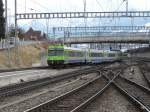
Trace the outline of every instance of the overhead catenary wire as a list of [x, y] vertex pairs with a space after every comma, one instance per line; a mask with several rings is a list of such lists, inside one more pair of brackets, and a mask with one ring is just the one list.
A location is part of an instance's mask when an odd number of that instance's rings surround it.
[[[104, 11], [104, 9], [101, 4], [98, 0], [96, 0], [97, 4], [98, 4], [102, 11]], [[101, 18], [99, 18], [99, 27], [101, 23]], [[99, 30], [99, 32], [100, 32], [100, 31]]]
[[96, 0], [97, 4], [98, 4], [102, 11], [104, 11], [104, 9], [101, 4], [98, 0]]
[[[125, 0], [123, 0], [114, 11], [114, 12], [119, 11], [119, 10], [124, 3], [125, 2], [127, 1]], [[110, 19], [108, 23], [107, 21], [108, 24], [112, 22], [113, 22], [114, 18], [112, 18], [111, 21]], [[115, 24], [116, 24], [116, 23], [115, 22]]]
[[27, 1], [25, 0], [25, 12], [26, 14], [27, 5]]
[[[123, 0], [114, 11], [115, 11], [115, 12], [119, 10], [126, 0]], [[116, 26], [116, 19], [113, 18], [107, 22], [107, 24], [109, 24], [113, 22], [114, 20]], [[98, 0], [96, 0], [97, 4], [99, 5], [102, 10], [103, 11], [104, 11], [102, 6], [101, 5]], [[111, 9], [112, 11], [112, 6]], [[99, 23], [100, 25], [100, 20]], [[101, 18], [100, 19], [101, 21]], [[106, 24], [106, 23], [105, 23], [105, 24]]]
[[123, 0], [119, 5], [115, 11], [114, 9], [115, 12], [119, 10], [126, 0]]
[[31, 0], [31, 2], [39, 6], [44, 9], [49, 10], [47, 11], [51, 10], [47, 7], [38, 2], [36, 1], [38, 0]]

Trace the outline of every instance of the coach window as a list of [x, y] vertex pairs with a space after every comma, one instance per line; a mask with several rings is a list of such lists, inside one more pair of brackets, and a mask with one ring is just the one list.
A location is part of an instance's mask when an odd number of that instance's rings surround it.
[[69, 54], [70, 57], [82, 57], [83, 56], [82, 52], [74, 52], [70, 51]]
[[109, 52], [108, 57], [115, 57], [115, 54], [111, 53], [110, 54]]
[[99, 57], [104, 57], [104, 54], [103, 53], [99, 53]]
[[74, 52], [70, 51], [68, 53], [70, 57], [73, 57], [74, 56]]
[[95, 53], [91, 53], [91, 57], [96, 57], [98, 55]]
[[77, 52], [77, 56], [80, 57], [84, 56], [83, 55], [83, 53], [81, 52]]

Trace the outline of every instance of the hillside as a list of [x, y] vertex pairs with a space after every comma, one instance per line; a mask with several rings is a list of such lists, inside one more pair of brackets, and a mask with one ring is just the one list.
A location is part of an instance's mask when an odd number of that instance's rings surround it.
[[11, 48], [10, 51], [10, 55], [8, 55], [8, 51], [7, 49], [3, 50], [0, 50], [0, 69], [17, 68], [31, 67], [35, 64], [39, 64], [40, 65], [42, 59], [44, 59], [44, 62], [46, 58], [46, 54], [47, 44], [45, 43], [39, 43], [37, 44], [28, 45], [24, 46], [21, 46], [17, 48]]

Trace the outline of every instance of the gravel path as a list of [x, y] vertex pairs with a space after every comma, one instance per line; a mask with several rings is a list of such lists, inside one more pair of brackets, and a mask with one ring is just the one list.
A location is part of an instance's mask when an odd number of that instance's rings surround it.
[[131, 95], [133, 96], [141, 102], [146, 106], [148, 107], [146, 108], [150, 108], [150, 93], [147, 89], [147, 92], [145, 89], [145, 91], [138, 86], [135, 85], [126, 81], [125, 79], [118, 77], [119, 78], [115, 79], [115, 82], [123, 89]]
[[[150, 83], [150, 72], [149, 71], [145, 73], [145, 76]], [[149, 87], [150, 89], [150, 84]]]
[[140, 67], [142, 72], [143, 72], [143, 76], [144, 75], [149, 86], [150, 89], [150, 74], [149, 76], [150, 71], [150, 67], [149, 63], [144, 63], [146, 62], [142, 63], [141, 63]]
[[102, 95], [85, 108], [82, 112], [141, 112], [138, 108], [133, 105], [130, 101], [127, 101], [129, 100], [125, 98], [127, 97], [122, 96], [122, 94], [118, 91], [117, 90], [114, 86], [111, 85]]
[[90, 66], [82, 66], [78, 67], [75, 67], [63, 69], [48, 69], [40, 70], [42, 69], [32, 70], [28, 70], [18, 71], [10, 72], [0, 73], [0, 87], [1, 87], [14, 84], [20, 83], [21, 80], [28, 81], [30, 81], [43, 78], [48, 77], [57, 76], [71, 72], [76, 71], [81, 69], [90, 68]]
[[[148, 84], [147, 84], [145, 79], [138, 66], [132, 66], [128, 68], [127, 68], [122, 75], [124, 77], [131, 80], [132, 81], [133, 81], [141, 85], [148, 87]], [[131, 72], [131, 69], [134, 69], [134, 73]]]
[[[32, 95], [30, 98], [28, 95], [29, 98], [25, 100], [20, 96], [20, 101], [15, 102], [15, 104], [13, 104], [13, 103], [8, 106], [8, 105], [6, 106], [5, 104], [5, 107], [1, 106], [0, 108], [0, 112], [23, 112], [23, 111], [32, 107], [40, 104], [41, 103], [51, 99], [62, 94], [75, 88], [87, 82], [88, 81], [89, 81], [97, 76], [96, 72], [95, 74], [89, 74], [81, 77], [75, 80], [69, 81], [67, 85], [66, 81], [64, 84], [60, 84], [52, 88], [49, 88], [49, 91], [48, 88], [43, 91], [42, 92], [37, 94], [37, 93]], [[18, 97], [16, 100], [19, 99]], [[24, 101], [21, 101], [22, 100]]]
[[[0, 106], [6, 105], [11, 102], [17, 101], [19, 99], [24, 99], [34, 95], [35, 94], [39, 94], [44, 92], [48, 90], [49, 89], [53, 88], [57, 86], [65, 84], [73, 81], [76, 80], [77, 77], [75, 77], [74, 78], [70, 78], [68, 79], [62, 80], [56, 83], [51, 83], [45, 86], [40, 87], [42, 88], [36, 88], [38, 89], [31, 90], [28, 92], [22, 93], [24, 94], [19, 94], [11, 96], [6, 97], [4, 98], [0, 98], [1, 102], [0, 101]], [[78, 77], [79, 79], [81, 76]]]

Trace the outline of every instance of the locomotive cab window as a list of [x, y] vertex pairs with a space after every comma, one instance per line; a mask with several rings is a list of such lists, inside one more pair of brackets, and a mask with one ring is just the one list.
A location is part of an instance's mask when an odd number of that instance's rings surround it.
[[61, 49], [62, 50], [56, 49], [52, 49], [48, 51], [48, 55], [51, 56], [62, 56], [64, 53], [65, 52]]

